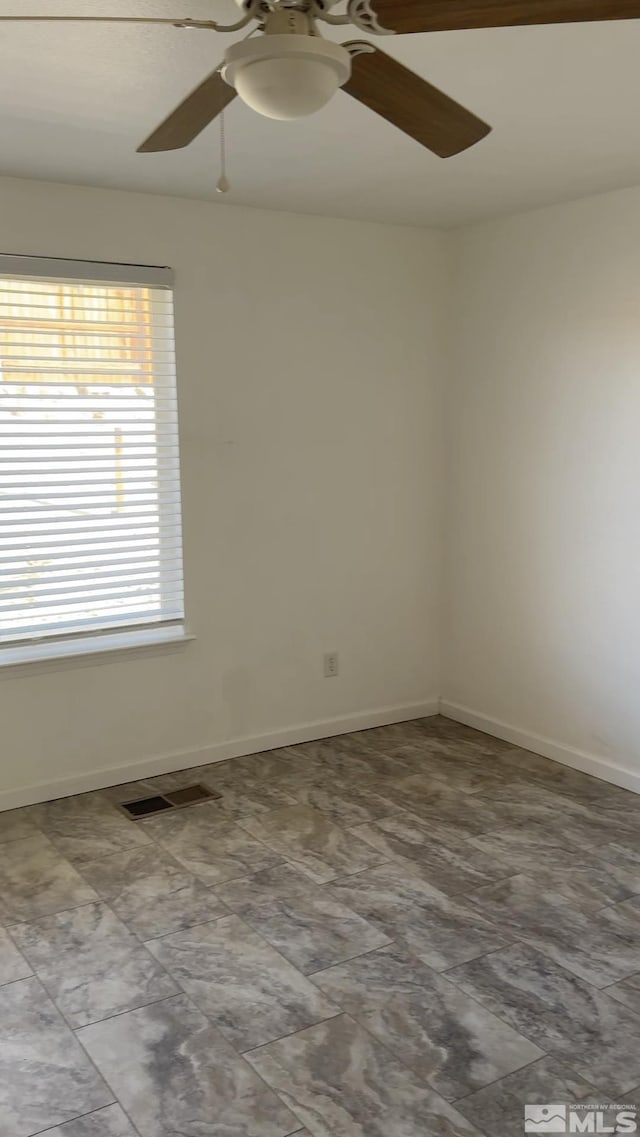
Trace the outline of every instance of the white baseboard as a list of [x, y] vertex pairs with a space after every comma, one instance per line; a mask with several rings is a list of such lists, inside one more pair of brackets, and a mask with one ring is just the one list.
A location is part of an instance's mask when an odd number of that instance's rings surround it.
[[103, 788], [241, 756], [315, 740], [435, 715], [439, 713], [439, 700], [435, 697], [424, 702], [366, 711], [342, 717], [288, 727], [281, 730], [219, 743], [206, 748], [135, 761], [120, 766], [74, 774], [41, 784], [0, 791], [0, 812], [11, 809]]
[[640, 774], [619, 765], [605, 758], [560, 744], [546, 737], [516, 727], [485, 715], [463, 706], [441, 699], [440, 704], [440, 713], [446, 717], [511, 743], [518, 747], [531, 751], [609, 783], [640, 793]]

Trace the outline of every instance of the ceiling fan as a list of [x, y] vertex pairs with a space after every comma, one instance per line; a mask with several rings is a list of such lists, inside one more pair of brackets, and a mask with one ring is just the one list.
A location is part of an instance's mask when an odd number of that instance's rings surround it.
[[208, 20], [131, 17], [0, 16], [0, 21], [26, 21], [164, 24], [183, 29], [199, 29], [230, 33], [252, 26], [248, 37], [228, 48], [223, 61], [138, 148], [138, 152], [168, 151], [185, 147], [237, 96], [267, 118], [292, 119], [310, 114], [328, 103], [339, 87], [440, 157], [451, 157], [480, 141], [492, 129], [478, 117], [372, 44], [358, 39], [341, 44], [322, 38], [318, 25], [354, 25], [359, 31], [378, 36], [508, 26], [640, 18], [640, 0], [348, 0], [345, 13], [333, 13], [337, 0], [235, 0], [243, 12], [237, 22], [227, 26]]

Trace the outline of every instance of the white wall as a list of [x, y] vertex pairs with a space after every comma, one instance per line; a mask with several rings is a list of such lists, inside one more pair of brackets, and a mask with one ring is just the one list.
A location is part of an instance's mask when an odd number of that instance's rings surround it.
[[[442, 693], [445, 712], [640, 790], [640, 587], [640, 251], [640, 190], [624, 191], [469, 228], [447, 237], [427, 231], [237, 209], [214, 204], [6, 179], [0, 181], [0, 251], [169, 264], [175, 268], [188, 617], [197, 640], [183, 647], [101, 662], [0, 671], [0, 808], [268, 745], [427, 712]], [[340, 651], [341, 676], [322, 679], [322, 653]], [[446, 555], [442, 576], [441, 508], [445, 501]], [[448, 305], [447, 277], [454, 262], [453, 305]], [[441, 477], [443, 430], [447, 456], [445, 485]], [[440, 679], [440, 639], [444, 641], [444, 676]]]
[[[439, 693], [440, 466], [444, 237], [425, 231], [238, 209], [209, 203], [6, 179], [0, 181], [0, 248], [3, 252], [168, 264], [177, 270], [176, 311], [188, 620], [197, 640], [182, 649], [92, 664], [0, 673], [0, 807], [230, 753], [224, 742], [289, 730], [291, 740], [304, 736], [306, 725], [338, 718], [345, 726], [421, 713]], [[322, 679], [322, 653], [339, 650], [341, 677]]]
[[[448, 427], [446, 605], [443, 691], [446, 711], [508, 738], [640, 789], [640, 192], [638, 188], [477, 226], [454, 235], [455, 297], [451, 321], [452, 364]], [[629, 773], [607, 769], [608, 762]]]

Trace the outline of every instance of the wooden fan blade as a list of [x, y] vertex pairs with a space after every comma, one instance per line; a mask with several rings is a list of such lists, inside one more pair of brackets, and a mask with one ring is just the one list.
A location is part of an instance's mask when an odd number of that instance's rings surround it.
[[378, 49], [353, 41], [344, 45], [349, 49], [366, 47], [367, 51], [357, 52], [352, 59], [352, 76], [342, 89], [443, 159], [457, 154], [478, 142], [491, 131], [491, 127], [439, 90]]
[[236, 96], [235, 90], [224, 81], [218, 68], [196, 88], [142, 144], [138, 149], [138, 153], [166, 151], [183, 148], [191, 143], [225, 108]]
[[370, 0], [370, 5], [381, 28], [401, 34], [506, 26], [616, 20], [640, 18], [640, 0]]

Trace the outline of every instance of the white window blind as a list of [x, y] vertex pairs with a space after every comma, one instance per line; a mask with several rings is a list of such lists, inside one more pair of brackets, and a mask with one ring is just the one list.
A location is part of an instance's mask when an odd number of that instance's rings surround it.
[[178, 442], [171, 272], [167, 269], [0, 256], [0, 649], [39, 641], [75, 644], [78, 638], [137, 628], [180, 625], [184, 616]]

